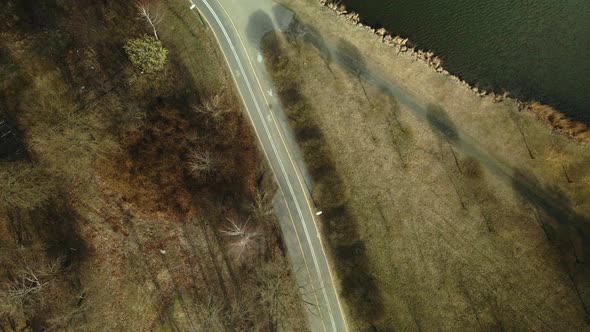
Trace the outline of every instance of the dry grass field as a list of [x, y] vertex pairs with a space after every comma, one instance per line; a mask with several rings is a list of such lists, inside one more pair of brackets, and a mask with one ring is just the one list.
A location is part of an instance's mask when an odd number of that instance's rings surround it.
[[19, 134], [12, 139], [18, 141], [1, 151], [0, 179], [0, 331], [254, 331], [306, 331], [302, 304], [292, 276], [270, 203], [274, 186], [257, 146], [249, 122], [242, 112], [214, 42], [181, 0], [161, 1], [159, 9], [164, 15], [158, 34], [169, 55], [163, 72], [144, 74], [132, 66], [122, 48], [126, 40], [151, 32], [138, 17], [132, 1], [63, 1], [4, 1], [0, 6], [0, 116]]
[[[590, 148], [553, 133], [531, 114], [518, 112], [517, 105], [511, 102], [493, 103], [490, 98], [481, 98], [422, 64], [391, 52], [367, 33], [346, 25], [311, 1], [284, 0], [299, 16], [299, 21], [283, 34], [267, 35], [264, 47], [267, 63], [315, 183], [313, 191], [314, 199], [323, 211], [322, 227], [340, 283], [340, 291], [346, 302], [354, 331], [433, 330], [588, 330], [590, 296], [590, 274], [587, 267], [590, 212]], [[376, 72], [382, 77], [393, 80], [416, 102], [402, 103], [369, 78]], [[340, 53], [369, 68], [361, 75], [335, 59]], [[323, 47], [334, 50], [330, 58]]]

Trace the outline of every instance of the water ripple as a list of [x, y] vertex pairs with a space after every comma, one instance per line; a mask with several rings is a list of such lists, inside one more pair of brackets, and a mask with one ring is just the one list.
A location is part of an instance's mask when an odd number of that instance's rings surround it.
[[498, 91], [506, 90], [523, 100], [538, 100], [554, 105], [572, 118], [590, 124], [590, 110], [586, 100], [590, 91], [590, 3], [586, 0], [492, 0], [343, 0], [348, 9], [360, 13], [363, 21], [375, 27], [383, 26], [395, 33], [409, 38], [422, 49], [432, 50], [444, 60], [446, 68], [454, 74], [471, 83]]

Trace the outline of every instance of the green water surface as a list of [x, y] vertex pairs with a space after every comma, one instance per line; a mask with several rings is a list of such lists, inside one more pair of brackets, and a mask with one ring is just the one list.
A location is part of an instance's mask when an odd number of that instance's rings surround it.
[[393, 33], [410, 38], [419, 48], [433, 51], [443, 59], [445, 68], [466, 81], [486, 89], [498, 92], [506, 91], [523, 100], [539, 100], [555, 106], [570, 117], [590, 124], [590, 108], [587, 101], [590, 96], [590, 0], [344, 0], [347, 9], [359, 13], [363, 22], [375, 27], [384, 27]]

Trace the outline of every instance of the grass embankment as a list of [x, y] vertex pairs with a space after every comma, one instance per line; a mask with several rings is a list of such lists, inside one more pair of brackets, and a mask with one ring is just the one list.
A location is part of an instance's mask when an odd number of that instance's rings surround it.
[[150, 32], [137, 17], [136, 9], [131, 2], [62, 1], [19, 1], [0, 4], [0, 74], [0, 109], [27, 147], [18, 154], [3, 155], [0, 171], [2, 190], [0, 197], [0, 327], [4, 330], [107, 330], [130, 331], [163, 330], [305, 330], [301, 303], [285, 258], [280, 237], [269, 206], [272, 183], [255, 144], [255, 140], [213, 43], [183, 1], [170, 0], [160, 3], [164, 18], [158, 33], [170, 56], [163, 71], [148, 76], [133, 68], [123, 51], [125, 41]]
[[296, 138], [303, 153], [311, 175], [317, 184], [312, 193], [314, 199], [324, 211], [324, 219], [328, 221], [324, 226], [323, 230], [333, 251], [336, 261], [334, 265], [342, 281], [341, 289], [347, 289], [343, 294], [352, 305], [360, 309], [362, 315], [373, 318], [381, 314], [383, 304], [367, 265], [368, 261], [364, 251], [364, 244], [359, 238], [353, 218], [346, 209], [346, 188], [339, 174], [334, 168], [334, 162], [332, 153], [315, 119], [311, 103], [302, 93], [298, 78], [302, 76], [302, 68], [290, 64], [296, 56], [288, 56], [287, 52], [279, 35], [269, 34], [263, 40], [263, 49], [266, 61], [274, 83], [277, 85], [279, 94]]
[[[308, 14], [315, 28], [294, 24], [285, 35], [270, 35], [265, 38], [265, 52], [267, 64], [316, 184], [313, 190], [315, 201], [324, 211], [322, 227], [353, 323], [353, 330], [398, 330], [415, 329], [438, 330], [540, 329], [577, 330], [587, 328], [590, 287], [586, 262], [588, 258], [587, 233], [590, 216], [590, 149], [564, 137], [553, 135], [533, 117], [518, 112], [516, 105], [490, 102], [473, 96], [424, 70], [423, 64], [392, 60], [394, 68], [405, 62], [406, 67], [400, 69], [401, 83], [422, 98], [420, 102], [427, 105], [425, 119], [415, 116], [409, 108], [348, 70], [330, 62], [331, 58], [311, 44], [297, 38], [321, 33], [326, 45], [332, 43], [344, 58], [359, 58], [372, 67], [373, 53], [380, 65], [387, 63], [378, 48], [355, 49], [356, 35], [319, 14]], [[464, 143], [465, 134], [480, 153]], [[305, 4], [293, 4], [293, 8], [304, 8]], [[386, 77], [390, 69], [379, 71]]]

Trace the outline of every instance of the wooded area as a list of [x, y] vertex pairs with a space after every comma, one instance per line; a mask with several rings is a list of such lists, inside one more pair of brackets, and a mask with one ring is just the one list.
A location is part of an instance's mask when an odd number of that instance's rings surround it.
[[242, 330], [306, 330], [303, 308], [286, 257], [271, 205], [274, 185], [220, 58], [210, 37], [181, 0], [128, 2], [122, 1], [5, 1], [0, 6], [0, 118], [11, 133], [2, 143], [0, 169], [0, 327], [1, 331], [45, 330], [97, 331], [184, 330], [226, 331]]

